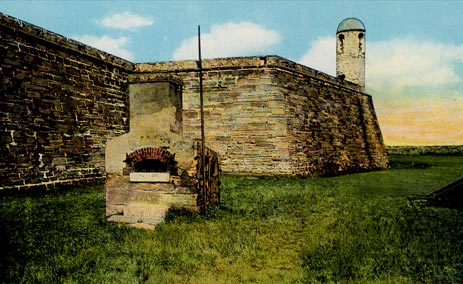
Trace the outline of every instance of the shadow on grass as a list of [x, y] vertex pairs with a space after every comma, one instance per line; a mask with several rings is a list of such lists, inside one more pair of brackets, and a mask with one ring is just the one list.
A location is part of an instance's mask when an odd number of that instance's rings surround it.
[[431, 167], [434, 165], [427, 163], [423, 162], [405, 161], [392, 161], [390, 164], [392, 169], [426, 169]]

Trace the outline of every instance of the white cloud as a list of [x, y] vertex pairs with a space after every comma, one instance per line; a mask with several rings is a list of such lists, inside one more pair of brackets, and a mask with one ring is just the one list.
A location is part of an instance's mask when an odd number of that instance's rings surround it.
[[[463, 46], [448, 45], [431, 41], [421, 41], [403, 37], [399, 37], [387, 41], [367, 42], [366, 51], [366, 65], [367, 87], [380, 90], [389, 88], [393, 86], [399, 91], [407, 87], [435, 87], [458, 82], [462, 79], [454, 67], [456, 63], [463, 63]], [[329, 36], [320, 37], [311, 43], [311, 48], [297, 61], [300, 63], [310, 67], [332, 75], [335, 74], [336, 57], [335, 48], [335, 37]]]
[[[210, 33], [201, 34], [201, 52], [203, 58], [230, 57], [251, 55], [256, 53], [263, 54], [267, 52], [271, 46], [280, 42], [280, 35], [275, 31], [266, 29], [256, 24], [249, 22], [243, 22], [237, 23], [229, 22], [221, 25], [212, 25]], [[173, 52], [173, 60], [194, 59], [198, 58], [198, 37], [193, 37], [182, 42], [180, 47]]]
[[89, 45], [106, 52], [120, 57], [130, 61], [134, 61], [134, 55], [123, 46], [128, 42], [128, 38], [124, 37], [116, 38], [112, 38], [105, 35], [101, 37], [94, 36], [90, 35], [76, 35], [72, 37], [72, 38], [85, 44]]
[[448, 45], [432, 41], [421, 41], [409, 38], [403, 38], [399, 37], [391, 40], [367, 43], [367, 84], [373, 88], [381, 90], [393, 86], [399, 92], [407, 87], [440, 87], [460, 81], [462, 79], [455, 68], [455, 64], [463, 62], [463, 46]]
[[101, 20], [101, 23], [106, 27], [118, 29], [129, 30], [133, 31], [137, 28], [151, 25], [155, 22], [152, 19], [131, 13], [132, 12], [124, 12], [122, 13], [118, 13], [110, 15]]
[[[461, 144], [463, 133], [461, 126], [463, 122], [462, 100], [463, 78], [463, 45], [457, 45], [445, 44], [429, 40], [419, 40], [408, 37], [398, 37], [383, 41], [366, 41], [366, 89], [373, 97], [377, 114], [386, 145], [418, 145]], [[335, 37], [328, 36], [319, 38], [311, 43], [311, 47], [298, 62], [329, 74], [335, 74]]]
[[311, 42], [311, 48], [297, 61], [301, 64], [305, 65], [309, 67], [323, 72], [334, 76], [336, 73], [336, 46], [335, 37], [331, 36], [323, 36], [325, 37], [320, 37], [315, 40]]
[[416, 39], [404, 37], [398, 37], [390, 40], [367, 43], [367, 91], [372, 92], [386, 145], [424, 145], [461, 144], [463, 137], [461, 126], [463, 119], [461, 108], [462, 99], [460, 98], [463, 85], [463, 74], [457, 66], [463, 62], [463, 46], [444, 44], [433, 41]]

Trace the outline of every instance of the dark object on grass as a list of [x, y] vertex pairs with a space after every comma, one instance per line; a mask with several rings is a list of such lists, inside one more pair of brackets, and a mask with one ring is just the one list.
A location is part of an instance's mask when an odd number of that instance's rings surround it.
[[463, 209], [463, 176], [462, 176], [449, 184], [438, 190], [437, 190], [426, 196], [429, 205], [434, 206], [444, 207], [457, 208]]

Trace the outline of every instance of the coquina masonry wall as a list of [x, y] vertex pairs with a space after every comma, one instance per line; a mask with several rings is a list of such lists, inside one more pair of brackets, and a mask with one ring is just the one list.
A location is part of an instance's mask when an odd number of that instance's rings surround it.
[[128, 132], [127, 73], [133, 69], [132, 63], [126, 61], [27, 23], [0, 13], [0, 154], [2, 158], [0, 162], [0, 189], [11, 188], [24, 188], [38, 186], [51, 186], [60, 184], [98, 181], [104, 177], [104, 144], [107, 139]]
[[[360, 92], [359, 86], [327, 75], [277, 56], [253, 57], [203, 60], [203, 82], [206, 137], [208, 147], [219, 153], [222, 171], [233, 173], [315, 175], [335, 174], [387, 168], [388, 163], [380, 130], [370, 96]], [[185, 136], [197, 140], [200, 134], [199, 81], [197, 61], [180, 61], [148, 64], [136, 64], [135, 68], [137, 72], [149, 74], [169, 74], [183, 78], [183, 131]]]
[[[14, 18], [0, 13], [0, 155], [0, 188], [23, 188], [99, 180], [104, 178], [104, 144], [109, 139], [129, 131], [128, 98], [128, 73], [140, 76], [175, 76], [182, 81], [183, 135], [188, 140], [200, 138], [199, 86], [197, 61], [185, 61], [144, 64], [134, 64]], [[222, 171], [230, 173], [316, 175], [354, 172], [362, 170], [387, 168], [387, 160], [371, 97], [360, 92], [359, 86], [327, 75], [277, 56], [204, 60], [205, 121], [207, 146], [219, 153]]]
[[[273, 76], [265, 66], [265, 58], [246, 58], [207, 60], [203, 61], [203, 84], [205, 112], [206, 145], [218, 153], [220, 157], [221, 168], [224, 172], [262, 174], [290, 174], [291, 170], [286, 127], [285, 113], [283, 107], [284, 99], [273, 86], [275, 84]], [[174, 74], [183, 79], [183, 135], [189, 139], [200, 139], [199, 81], [197, 63], [193, 61], [170, 62], [136, 65], [136, 72]]]
[[359, 91], [358, 86], [345, 82], [340, 82], [336, 79], [323, 74], [315, 73], [309, 69], [289, 63], [294, 72], [285, 72], [277, 67], [276, 76], [278, 82], [277, 86], [285, 96], [287, 117], [289, 148], [294, 173], [305, 176], [316, 175], [329, 175], [387, 168], [388, 162], [382, 137], [373, 106], [371, 97]]

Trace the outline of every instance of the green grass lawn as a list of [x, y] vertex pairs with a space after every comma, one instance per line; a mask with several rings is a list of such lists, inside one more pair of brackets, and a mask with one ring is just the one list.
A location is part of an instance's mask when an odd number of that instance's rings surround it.
[[103, 191], [101, 186], [35, 193], [10, 194], [1, 193], [0, 222], [0, 282], [11, 283], [463, 283], [463, 212], [453, 209], [424, 207], [408, 198], [432, 192], [463, 175], [463, 157], [391, 156], [392, 170], [326, 178], [248, 177], [222, 175], [222, 205], [210, 210], [206, 216], [180, 211], [170, 212], [168, 220], [153, 231], [144, 231], [105, 221]]

